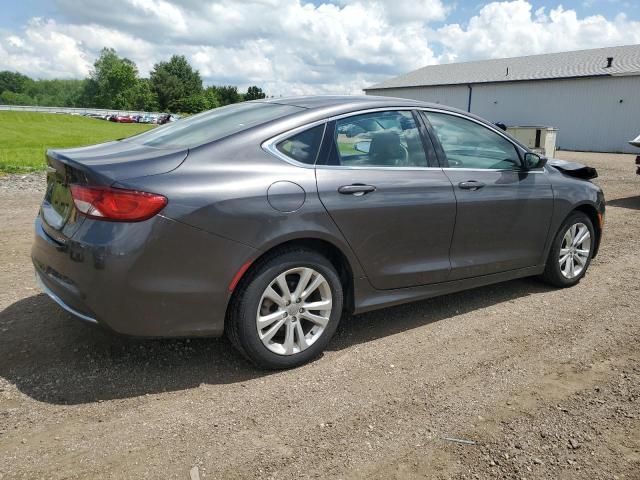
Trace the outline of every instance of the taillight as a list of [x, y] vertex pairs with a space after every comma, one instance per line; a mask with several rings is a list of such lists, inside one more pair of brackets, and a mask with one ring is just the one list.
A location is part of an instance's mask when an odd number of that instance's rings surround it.
[[107, 187], [79, 185], [75, 184], [70, 186], [74, 203], [79, 212], [90, 218], [113, 221], [134, 222], [146, 220], [157, 214], [167, 203], [167, 198], [161, 195], [145, 192]]

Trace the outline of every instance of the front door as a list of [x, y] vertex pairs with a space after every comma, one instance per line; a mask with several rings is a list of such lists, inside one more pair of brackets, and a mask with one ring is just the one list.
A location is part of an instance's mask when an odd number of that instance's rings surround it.
[[472, 277], [539, 265], [544, 262], [543, 253], [553, 210], [553, 191], [544, 169], [527, 171], [521, 169], [520, 153], [514, 144], [502, 135], [475, 121], [456, 115], [437, 112], [424, 112], [441, 146], [447, 165], [444, 171], [452, 183], [457, 201], [456, 225], [450, 252], [452, 280]]
[[316, 175], [320, 199], [354, 251], [372, 285], [378, 289], [391, 289], [446, 281], [450, 273], [449, 250], [454, 228], [456, 205], [451, 183], [441, 168], [436, 168], [436, 157], [429, 141], [419, 130], [413, 113], [407, 109], [354, 115], [330, 123], [327, 131], [328, 139], [318, 160]]

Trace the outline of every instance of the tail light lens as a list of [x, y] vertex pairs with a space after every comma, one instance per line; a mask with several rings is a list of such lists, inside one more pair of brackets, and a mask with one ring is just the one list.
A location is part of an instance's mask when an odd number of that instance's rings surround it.
[[70, 185], [71, 191], [74, 203], [79, 212], [88, 217], [96, 219], [112, 221], [135, 222], [146, 220], [157, 214], [167, 203], [167, 198], [161, 195], [145, 192], [107, 187], [76, 185]]

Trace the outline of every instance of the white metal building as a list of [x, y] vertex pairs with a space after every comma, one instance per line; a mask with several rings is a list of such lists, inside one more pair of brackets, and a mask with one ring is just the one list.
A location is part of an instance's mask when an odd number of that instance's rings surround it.
[[560, 149], [607, 152], [638, 152], [628, 142], [640, 134], [640, 45], [623, 46], [502, 59], [428, 66], [364, 89], [367, 94], [408, 98], [449, 105], [474, 113], [494, 122], [502, 122], [508, 125], [529, 125], [550, 126], [558, 129], [557, 143]]

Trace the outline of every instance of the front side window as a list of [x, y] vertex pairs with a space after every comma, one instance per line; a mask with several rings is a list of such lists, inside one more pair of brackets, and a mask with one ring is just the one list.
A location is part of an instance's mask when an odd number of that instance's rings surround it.
[[323, 136], [325, 125], [322, 124], [304, 131], [286, 139], [277, 144], [276, 147], [281, 153], [299, 162], [312, 165], [315, 163]]
[[454, 168], [493, 169], [515, 169], [520, 167], [520, 157], [514, 145], [502, 136], [479, 124], [457, 116], [442, 113], [426, 112], [425, 113], [439, 140], [446, 155], [449, 167]]
[[331, 164], [346, 166], [381, 167], [428, 167], [427, 159], [418, 129], [412, 113], [408, 111], [386, 111], [353, 116], [337, 120], [335, 130], [334, 148]]

